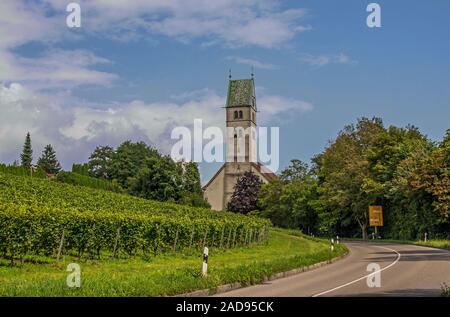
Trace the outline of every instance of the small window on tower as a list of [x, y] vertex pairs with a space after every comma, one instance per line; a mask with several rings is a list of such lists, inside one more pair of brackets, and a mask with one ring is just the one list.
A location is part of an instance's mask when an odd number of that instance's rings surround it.
[[252, 121], [255, 122], [255, 115], [253, 111], [252, 114]]
[[239, 118], [242, 119], [243, 117], [243, 112], [241, 111], [239, 111]]
[[234, 119], [237, 119], [238, 117], [238, 111], [234, 111]]

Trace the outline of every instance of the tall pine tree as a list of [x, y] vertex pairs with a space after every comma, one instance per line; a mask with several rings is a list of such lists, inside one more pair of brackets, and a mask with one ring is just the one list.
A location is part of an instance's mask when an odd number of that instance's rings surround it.
[[41, 156], [38, 161], [38, 166], [43, 169], [46, 173], [51, 174], [57, 174], [61, 169], [60, 163], [59, 162], [56, 157], [56, 154], [52, 146], [50, 144], [45, 147], [45, 148]]
[[31, 167], [33, 157], [32, 159], [33, 150], [32, 152], [32, 150], [30, 133], [28, 132], [26, 136], [25, 142], [23, 148], [22, 154], [20, 155], [21, 161], [21, 166], [22, 166], [28, 169]]

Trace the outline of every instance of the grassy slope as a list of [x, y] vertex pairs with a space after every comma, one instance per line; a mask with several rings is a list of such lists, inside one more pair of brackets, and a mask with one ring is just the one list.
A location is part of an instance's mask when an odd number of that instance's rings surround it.
[[256, 283], [273, 274], [327, 260], [333, 257], [345, 254], [347, 250], [342, 244], [331, 254], [327, 240], [307, 239], [296, 232], [273, 229], [267, 244], [240, 248], [224, 251], [212, 250], [209, 257], [208, 278], [201, 278], [200, 273], [202, 260], [200, 254], [194, 255], [167, 255], [159, 256], [148, 261], [138, 258], [95, 261], [89, 260], [79, 262], [82, 273], [81, 281], [82, 285], [80, 289], [71, 289], [66, 286], [66, 267], [68, 263], [77, 262], [77, 259], [67, 257], [59, 263], [50, 262], [46, 264], [36, 264], [26, 263], [21, 266], [10, 267], [7, 262], [0, 260], [0, 296], [147, 296], [174, 295], [198, 289], [208, 288], [213, 289], [220, 285], [235, 282], [240, 282], [247, 285]]

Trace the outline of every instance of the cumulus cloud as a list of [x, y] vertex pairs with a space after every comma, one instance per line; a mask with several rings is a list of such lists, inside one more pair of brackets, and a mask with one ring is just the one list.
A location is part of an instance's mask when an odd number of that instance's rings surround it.
[[[307, 11], [303, 9], [293, 9], [283, 10], [277, 1], [265, 0], [211, 0], [138, 0], [134, 1], [114, 0], [79, 0], [82, 11], [82, 28], [76, 32], [72, 32], [65, 26], [66, 2], [57, 0], [28, 1], [24, 0], [10, 1], [0, 1], [0, 80], [15, 81], [29, 84], [33, 82], [38, 87], [52, 88], [57, 87], [71, 88], [83, 84], [108, 85], [117, 78], [117, 75], [95, 70], [95, 65], [102, 62], [101, 58], [87, 51], [48, 50], [41, 53], [39, 57], [29, 58], [22, 57], [14, 50], [22, 45], [32, 42], [51, 44], [59, 43], [68, 38], [72, 39], [90, 35], [122, 41], [149, 39], [155, 41], [154, 36], [162, 35], [186, 42], [198, 39], [204, 46], [220, 44], [231, 47], [251, 45], [267, 48], [276, 48], [292, 39], [296, 34], [310, 30], [311, 26], [299, 24]], [[275, 66], [250, 59], [235, 58], [236, 63], [251, 64], [258, 68], [271, 69]]]
[[[66, 8], [67, 2], [58, 0], [29, 1], [25, 0], [0, 0], [0, 161], [10, 161], [18, 158], [27, 131], [31, 132], [36, 159], [45, 145], [49, 143], [54, 145], [60, 159], [66, 168], [73, 162], [85, 161], [95, 146], [105, 144], [115, 146], [127, 139], [142, 140], [159, 148], [168, 153], [171, 147], [170, 132], [174, 126], [191, 126], [196, 118], [203, 118], [204, 124], [223, 127], [225, 97], [209, 89], [204, 89], [173, 96], [166, 101], [150, 103], [138, 100], [122, 103], [106, 102], [103, 106], [79, 100], [71, 94], [72, 89], [81, 85], [111, 85], [119, 78], [116, 74], [98, 69], [97, 65], [107, 65], [113, 62], [88, 50], [60, 48], [67, 40], [93, 36], [123, 41], [139, 40], [163, 36], [186, 42], [197, 41], [204, 45], [218, 45], [230, 47], [255, 46], [266, 48], [277, 48], [286, 43], [299, 33], [311, 30], [310, 26], [300, 24], [306, 12], [302, 9], [283, 9], [276, 0], [194, 0], [190, 1], [178, 0], [80, 0], [82, 11], [82, 29], [72, 33], [65, 25]], [[290, 111], [291, 114], [310, 110], [309, 104], [299, 100], [264, 94], [258, 100], [258, 106], [264, 113], [258, 122], [266, 124], [276, 116]], [[258, 68], [270, 69], [276, 66], [252, 59], [234, 57], [235, 63], [250, 64]], [[19, 53], [21, 46], [29, 43], [39, 43], [40, 50], [26, 56]]]
[[[69, 167], [74, 162], [85, 161], [95, 146], [107, 144], [115, 146], [128, 139], [136, 141], [141, 140], [157, 147], [164, 153], [169, 153], [175, 141], [170, 139], [171, 130], [177, 126], [185, 126], [191, 129], [195, 119], [202, 119], [205, 128], [209, 126], [217, 126], [223, 128], [225, 113], [223, 107], [226, 98], [209, 89], [185, 93], [172, 99], [173, 101], [148, 103], [138, 100], [105, 108], [100, 108], [92, 104], [81, 104], [75, 107], [66, 107], [64, 97], [58, 98], [34, 92], [21, 84], [13, 83], [8, 86], [4, 85], [0, 86], [0, 151], [0, 161], [11, 161], [18, 158], [26, 132], [31, 131], [36, 159], [44, 145], [50, 143], [54, 145], [64, 166]], [[288, 113], [290, 117], [312, 109], [312, 105], [306, 102], [265, 93], [258, 98], [258, 106], [262, 116], [257, 120], [264, 125], [268, 125], [278, 117]]]

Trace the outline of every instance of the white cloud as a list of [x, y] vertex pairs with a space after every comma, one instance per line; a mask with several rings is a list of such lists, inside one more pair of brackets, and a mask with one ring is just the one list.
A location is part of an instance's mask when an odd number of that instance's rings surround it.
[[291, 119], [298, 115], [313, 110], [313, 105], [307, 102], [291, 98], [287, 98], [282, 96], [262, 94], [257, 101], [258, 110], [260, 115], [258, 119], [262, 124], [268, 124], [271, 122], [278, 122], [285, 119]]
[[320, 67], [325, 66], [331, 64], [353, 64], [357, 61], [353, 61], [347, 54], [341, 53], [337, 55], [318, 55], [304, 54], [300, 57], [300, 61], [307, 64], [311, 66]]
[[[0, 1], [0, 80], [21, 82], [48, 89], [61, 87], [70, 88], [83, 84], [108, 85], [118, 77], [116, 75], [96, 70], [93, 66], [103, 60], [87, 51], [48, 50], [36, 58], [23, 58], [13, 50], [20, 46], [32, 42], [51, 44], [59, 43], [68, 38], [78, 38], [88, 34], [104, 37], [119, 41], [145, 40], [156, 41], [153, 35], [164, 35], [185, 42], [199, 39], [203, 46], [211, 45], [240, 46], [251, 45], [269, 48], [276, 48], [289, 41], [297, 34], [312, 29], [298, 23], [306, 13], [303, 9], [282, 10], [277, 1], [265, 0], [190, 0], [137, 0], [133, 1], [115, 0], [79, 0], [82, 11], [82, 28], [76, 32], [70, 32], [65, 24], [67, 2], [58, 0], [28, 1], [24, 0], [10, 1]], [[255, 67], [269, 69], [272, 65], [241, 58], [235, 62], [244, 63], [253, 63]]]
[[0, 81], [20, 82], [47, 89], [58, 88], [71, 88], [82, 84], [107, 85], [117, 78], [116, 75], [94, 70], [92, 66], [97, 64], [109, 62], [87, 51], [79, 50], [59, 50], [55, 49], [43, 50], [37, 58], [23, 57], [13, 50], [24, 44], [35, 42], [50, 44], [60, 41], [71, 35], [67, 31], [64, 18], [65, 10], [58, 15], [48, 15], [49, 7], [40, 2], [10, 1], [1, 1], [0, 6]]
[[69, 51], [59, 50], [52, 50], [44, 53], [42, 56], [34, 58], [28, 58], [16, 56], [9, 53], [0, 54], [0, 69], [4, 68], [6, 72], [0, 72], [0, 80], [21, 82], [26, 83], [36, 88], [43, 88], [47, 89], [56, 88], [69, 88], [81, 85], [110, 85], [118, 76], [110, 73], [89, 69], [93, 65], [109, 63], [109, 61], [93, 54], [88, 51], [80, 50]]
[[[144, 141], [156, 146], [167, 154], [174, 142], [170, 138], [171, 129], [176, 126], [192, 126], [195, 118], [203, 119], [204, 127], [211, 126], [224, 127], [225, 112], [222, 108], [226, 98], [208, 89], [185, 93], [177, 97], [176, 101], [147, 103], [138, 100], [105, 108], [99, 108], [91, 104], [80, 104], [76, 107], [68, 107], [64, 98], [53, 95], [49, 96], [35, 92], [20, 84], [14, 83], [8, 86], [0, 85], [0, 161], [10, 161], [18, 158], [26, 132], [31, 131], [36, 159], [45, 144], [50, 143], [54, 145], [60, 159], [67, 168], [74, 162], [85, 161], [95, 146], [107, 144], [116, 146], [127, 139]], [[312, 105], [302, 101], [264, 93], [257, 99], [261, 116], [257, 119], [261, 125], [268, 125], [286, 115], [290, 117], [312, 109]]]
[[45, 9], [42, 5], [27, 3], [24, 1], [5, 0], [0, 2], [0, 50], [15, 47], [31, 41], [45, 41], [56, 38], [60, 32], [58, 26], [58, 20], [54, 17], [48, 17], [45, 13]]
[[[207, 43], [219, 43], [230, 46], [253, 45], [269, 48], [276, 47], [291, 39], [298, 33], [310, 30], [310, 26], [299, 25], [299, 21], [305, 14], [305, 10], [301, 9], [282, 10], [278, 5], [278, 1], [266, 0], [189, 0], [137, 0], [133, 1], [113, 0], [80, 0], [81, 9], [89, 14], [89, 19], [84, 20], [83, 28], [88, 32], [96, 33], [100, 36], [110, 36], [116, 39], [138, 39], [143, 36], [147, 37], [152, 34], [162, 34], [185, 42], [199, 38]], [[57, 0], [46, 0], [48, 4], [62, 11], [65, 4]]]
[[237, 56], [228, 56], [227, 59], [233, 61], [238, 64], [248, 65], [260, 69], [270, 70], [278, 68], [277, 66], [272, 64], [266, 63], [253, 59], [245, 58]]
[[[36, 160], [45, 144], [50, 143], [54, 145], [59, 157], [66, 167], [71, 163], [85, 160], [96, 145], [107, 144], [115, 146], [126, 139], [143, 140], [167, 151], [171, 147], [170, 132], [173, 126], [190, 126], [195, 118], [202, 118], [207, 125], [224, 126], [224, 115], [219, 115], [226, 98], [209, 89], [185, 93], [165, 102], [148, 103], [137, 100], [121, 104], [112, 104], [109, 108], [78, 101], [70, 93], [72, 88], [82, 85], [109, 85], [117, 79], [117, 75], [96, 69], [97, 65], [112, 62], [87, 50], [56, 49], [65, 39], [90, 35], [124, 41], [147, 39], [157, 35], [162, 35], [186, 42], [197, 40], [205, 45], [222, 45], [230, 47], [251, 45], [267, 48], [277, 48], [289, 41], [297, 34], [312, 29], [299, 23], [306, 12], [300, 9], [282, 10], [277, 1], [265, 0], [137, 0], [133, 1], [117, 0], [80, 0], [82, 11], [82, 28], [77, 32], [68, 31], [65, 25], [66, 1], [54, 0], [31, 1], [23, 0], [7, 0], [0, 3], [0, 160], [7, 161], [18, 158], [26, 132], [31, 131]], [[265, 94], [258, 101], [259, 108], [265, 112], [260, 119], [263, 124], [286, 112], [295, 113], [309, 110], [309, 104], [297, 100]], [[17, 54], [17, 47], [32, 42], [43, 44], [43, 49], [32, 58]], [[251, 63], [256, 67], [270, 69], [273, 65], [250, 59], [236, 58], [237, 63]]]

